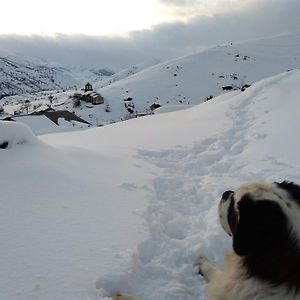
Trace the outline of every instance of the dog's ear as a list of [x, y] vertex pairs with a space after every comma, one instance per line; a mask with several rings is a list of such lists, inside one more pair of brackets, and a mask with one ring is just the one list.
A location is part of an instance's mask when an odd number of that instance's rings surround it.
[[238, 203], [239, 219], [235, 232], [233, 234], [233, 248], [236, 253], [241, 256], [252, 255], [260, 255], [268, 252], [268, 251], [281, 248], [287, 237], [287, 219], [280, 206], [280, 205], [275, 202], [268, 200], [252, 200], [249, 195], [245, 195]]
[[292, 182], [291, 182], [284, 181], [280, 183], [276, 182], [274, 183], [279, 187], [287, 192], [294, 201], [299, 205], [300, 205], [300, 186]]

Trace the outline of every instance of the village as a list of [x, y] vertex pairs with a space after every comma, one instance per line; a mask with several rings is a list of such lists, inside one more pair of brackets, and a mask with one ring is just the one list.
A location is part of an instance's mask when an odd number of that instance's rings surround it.
[[[126, 120], [151, 114], [162, 105], [153, 103], [141, 112], [137, 111], [132, 97], [125, 97], [123, 100], [123, 115], [116, 118], [113, 113], [108, 100], [105, 100], [103, 96], [93, 88], [92, 84], [88, 82], [81, 89], [57, 91], [49, 91], [41, 92], [33, 96], [16, 96], [16, 100], [14, 105], [8, 105], [8, 102], [4, 102], [4, 105], [0, 106], [0, 119], [7, 121], [18, 121], [26, 124], [33, 129], [35, 134], [44, 134], [50, 132], [84, 129], [91, 127], [107, 125], [119, 121]], [[102, 116], [100, 121], [99, 115]]]

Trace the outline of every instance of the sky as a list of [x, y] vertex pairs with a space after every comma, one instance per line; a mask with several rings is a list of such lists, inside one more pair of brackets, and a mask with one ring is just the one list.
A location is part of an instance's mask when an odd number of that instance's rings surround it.
[[82, 1], [72, 0], [11, 0], [1, 2], [0, 33], [0, 53], [23, 55], [56, 62], [70, 66], [80, 66], [90, 68], [107, 68], [117, 71], [132, 65], [155, 59], [161, 61], [193, 53], [202, 49], [227, 42], [233, 42], [298, 31], [300, 27], [300, 0], [294, 0], [136, 0], [88, 0]]
[[157, 24], [179, 20], [185, 21], [196, 15], [210, 15], [218, 10], [218, 4], [224, 3], [237, 2], [230, 0], [145, 0], [86, 0], [82, 1], [74, 0], [10, 0], [1, 2], [1, 11], [10, 13], [2, 13], [0, 20], [0, 33], [5, 34], [39, 34], [43, 35], [68, 34], [101, 35], [109, 36], [114, 35], [126, 35], [129, 31], [148, 29]]
[[1, 2], [1, 10], [13, 12], [13, 16], [14, 22], [11, 22], [11, 14], [4, 14], [1, 18], [0, 32], [5, 33], [53, 35], [57, 33], [70, 34], [101, 35], [124, 34], [129, 31], [150, 28], [150, 26], [168, 20], [167, 16], [163, 14], [160, 7], [160, 3], [155, 0], [88, 0], [81, 1], [59, 0], [10, 0]]

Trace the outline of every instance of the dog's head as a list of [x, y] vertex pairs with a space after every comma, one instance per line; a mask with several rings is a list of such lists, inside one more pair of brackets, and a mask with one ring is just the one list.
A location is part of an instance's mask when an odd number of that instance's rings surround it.
[[285, 248], [289, 245], [289, 247], [297, 247], [300, 253], [300, 186], [293, 183], [285, 182], [280, 183], [260, 182], [240, 186], [236, 191], [226, 191], [223, 195], [219, 207], [219, 211], [220, 221], [224, 229], [233, 238], [233, 250], [240, 256], [251, 256], [263, 255], [272, 252], [286, 252]]
[[240, 258], [240, 264], [238, 267], [243, 269], [245, 276], [257, 278], [261, 279], [275, 285], [279, 285], [283, 284], [290, 287], [293, 291], [300, 292], [300, 186], [293, 183], [284, 181], [280, 183], [260, 182], [253, 183], [241, 186], [235, 191], [226, 191], [223, 195], [219, 207], [220, 222], [225, 230], [233, 239], [233, 250]]

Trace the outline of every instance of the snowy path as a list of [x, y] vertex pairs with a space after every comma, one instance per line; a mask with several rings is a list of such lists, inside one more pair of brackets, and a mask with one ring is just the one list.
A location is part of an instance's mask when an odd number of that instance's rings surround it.
[[[155, 179], [149, 192], [150, 196], [148, 209], [145, 213], [145, 218], [150, 235], [149, 239], [139, 244], [136, 251], [132, 256], [130, 267], [126, 273], [118, 276], [104, 277], [99, 279], [96, 284], [97, 288], [105, 287], [106, 292], [124, 291], [138, 295], [147, 300], [159, 299], [174, 300], [200, 300], [208, 299], [205, 295], [205, 283], [197, 274], [193, 263], [202, 252], [222, 265], [223, 255], [226, 250], [230, 248], [230, 240], [226, 237], [217, 220], [217, 208], [220, 196], [226, 189], [233, 189], [244, 182], [264, 179], [277, 180], [285, 179], [300, 180], [300, 168], [299, 164], [292, 165], [279, 159], [272, 150], [273, 145], [267, 146], [268, 156], [263, 152], [256, 151], [255, 156], [251, 155], [251, 148], [258, 149], [259, 144], [264, 143], [268, 137], [268, 133], [266, 124], [277, 120], [269, 113], [268, 102], [265, 108], [265, 88], [269, 89], [286, 79], [286, 75], [282, 75], [265, 82], [257, 86], [256, 90], [238, 97], [229, 106], [225, 116], [231, 120], [233, 125], [225, 128], [218, 134], [211, 138], [201, 139], [201, 130], [199, 130], [199, 142], [190, 147], [178, 147], [172, 150], [154, 151], [141, 150], [139, 154], [141, 159], [146, 160], [161, 169], [161, 174]], [[275, 103], [273, 111], [277, 112]]]

